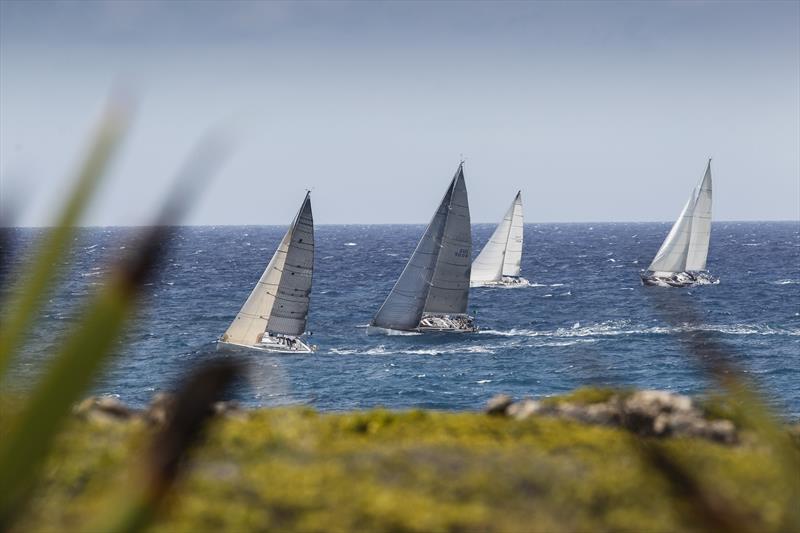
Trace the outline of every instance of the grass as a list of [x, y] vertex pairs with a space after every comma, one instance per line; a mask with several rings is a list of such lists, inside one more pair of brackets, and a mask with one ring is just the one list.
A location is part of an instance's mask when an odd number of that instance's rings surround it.
[[[518, 421], [472, 413], [366, 411], [325, 415], [305, 408], [261, 409], [214, 422], [206, 441], [193, 456], [176, 488], [170, 512], [151, 527], [155, 531], [174, 531], [266, 529], [288, 531], [393, 530], [422, 531], [603, 531], [701, 530], [661, 476], [634, 451], [634, 438], [625, 431], [546, 418]], [[115, 499], [111, 487], [124, 487], [136, 473], [130, 461], [151, 431], [140, 422], [114, 424], [73, 420], [58, 441], [30, 510], [15, 526], [18, 531], [78, 529]], [[728, 447], [693, 439], [665, 440], [665, 448], [676, 461], [694, 473], [718, 498], [745, 515], [757, 531], [779, 531], [782, 511], [789, 503], [780, 468], [769, 447], [751, 438], [740, 446]]]

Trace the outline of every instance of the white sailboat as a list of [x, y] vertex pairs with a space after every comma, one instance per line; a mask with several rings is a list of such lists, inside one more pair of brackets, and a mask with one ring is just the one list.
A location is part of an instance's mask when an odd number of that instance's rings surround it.
[[299, 211], [261, 277], [234, 320], [218, 342], [218, 348], [248, 349], [274, 353], [311, 353], [317, 348], [302, 339], [306, 327], [313, 276], [314, 242], [313, 218], [309, 193], [307, 193]]
[[520, 277], [523, 242], [523, 215], [521, 194], [519, 190], [512, 203], [487, 243], [472, 264], [470, 284], [473, 287], [499, 286], [514, 287], [526, 286], [530, 283], [524, 278]]
[[680, 287], [718, 283], [718, 279], [705, 272], [710, 239], [712, 204], [712, 196], [711, 159], [709, 159], [705, 173], [700, 183], [696, 186], [678, 218], [646, 271], [641, 276], [643, 284], [648, 285]]
[[408, 262], [389, 295], [370, 323], [368, 333], [400, 331], [429, 332], [477, 332], [473, 317], [467, 315], [472, 245], [469, 208], [462, 162], [459, 166], [437, 210]]

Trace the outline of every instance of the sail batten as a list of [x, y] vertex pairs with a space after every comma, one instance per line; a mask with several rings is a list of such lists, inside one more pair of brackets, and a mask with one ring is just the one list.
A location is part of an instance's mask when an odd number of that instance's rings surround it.
[[700, 271], [705, 270], [710, 239], [711, 221], [712, 191], [710, 160], [700, 183], [695, 187], [681, 212], [648, 268], [649, 271], [671, 274], [688, 271]]

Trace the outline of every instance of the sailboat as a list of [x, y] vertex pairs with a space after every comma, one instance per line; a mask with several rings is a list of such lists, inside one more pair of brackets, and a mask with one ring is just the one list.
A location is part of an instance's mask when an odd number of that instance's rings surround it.
[[306, 193], [304, 200], [295, 218], [255, 287], [227, 330], [218, 341], [217, 348], [248, 349], [276, 353], [311, 353], [317, 348], [301, 338], [306, 328], [313, 274], [314, 246], [314, 232], [310, 193]]
[[370, 323], [368, 333], [378, 332], [389, 333], [393, 331], [420, 332], [472, 332], [477, 331], [473, 317], [467, 315], [472, 245], [469, 206], [463, 171], [463, 162], [461, 162], [439, 206], [412, 255], [390, 293]]
[[473, 287], [496, 286], [525, 286], [529, 284], [527, 279], [520, 277], [523, 239], [523, 219], [521, 191], [518, 191], [511, 205], [508, 209], [503, 219], [498, 225], [487, 243], [472, 264], [470, 284]]
[[700, 183], [696, 186], [678, 218], [646, 271], [641, 274], [643, 284], [648, 285], [681, 287], [710, 284], [715, 284], [720, 281], [706, 272], [706, 264], [710, 240], [712, 201], [711, 159], [709, 159], [705, 173]]

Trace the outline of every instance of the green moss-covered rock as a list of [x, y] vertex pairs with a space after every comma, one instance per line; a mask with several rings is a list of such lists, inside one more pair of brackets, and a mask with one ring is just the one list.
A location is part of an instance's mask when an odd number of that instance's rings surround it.
[[[153, 526], [156, 531], [260, 530], [301, 531], [382, 530], [435, 531], [633, 531], [702, 530], [704, 526], [664, 480], [637, 452], [635, 437], [625, 430], [541, 417], [520, 421], [475, 413], [397, 412], [382, 410], [324, 415], [304, 407], [248, 411], [245, 415], [221, 418], [214, 423], [203, 446], [195, 451], [165, 515]], [[137, 458], [152, 429], [141, 421], [103, 423], [91, 419], [74, 421], [61, 439], [31, 508], [17, 527], [21, 530], [75, 530], [119, 502], [136, 476]], [[661, 442], [674, 461], [686, 467], [718, 501], [726, 502], [760, 531], [780, 531], [782, 514], [790, 499], [781, 467], [767, 447], [755, 441], [737, 446], [724, 446], [697, 439], [669, 439]]]

